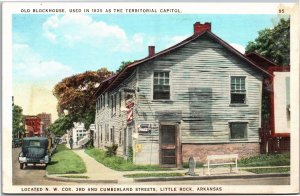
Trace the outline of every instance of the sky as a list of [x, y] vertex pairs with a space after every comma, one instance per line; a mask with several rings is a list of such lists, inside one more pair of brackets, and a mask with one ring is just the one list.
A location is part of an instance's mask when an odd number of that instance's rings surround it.
[[23, 107], [23, 114], [30, 115], [35, 115], [42, 112], [51, 113], [53, 122], [57, 117], [56, 108], [56, 99], [52, 94], [53, 86], [66, 77], [89, 70], [97, 70], [103, 67], [115, 72], [123, 61], [131, 61], [140, 59], [147, 56], [149, 45], [154, 45], [158, 52], [183, 40], [193, 34], [193, 24], [198, 21], [202, 23], [211, 21], [212, 27], [212, 32], [243, 53], [248, 42], [254, 40], [258, 35], [258, 31], [267, 28], [271, 28], [277, 23], [278, 19], [276, 15], [234, 15], [180, 14], [161, 14], [151, 15], [143, 14], [139, 15], [103, 14], [99, 15], [67, 14], [62, 15], [34, 14], [14, 14], [12, 20], [13, 66], [13, 92], [15, 104]]

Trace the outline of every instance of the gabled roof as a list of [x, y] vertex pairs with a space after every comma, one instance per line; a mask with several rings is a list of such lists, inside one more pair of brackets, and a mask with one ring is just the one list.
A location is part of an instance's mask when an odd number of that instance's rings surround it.
[[[118, 73], [112, 78], [109, 81], [109, 85], [106, 81], [105, 85], [101, 85], [97, 92], [97, 94], [100, 92], [106, 92], [112, 89], [113, 89], [123, 81], [134, 70], [134, 68], [142, 64], [143, 63], [150, 61], [158, 57], [160, 57], [173, 51], [179, 48], [184, 46], [189, 43], [195, 40], [204, 35], [208, 35], [210, 38], [218, 43], [226, 49], [246, 62], [255, 69], [264, 74], [264, 75], [273, 76], [269, 72], [264, 69], [248, 58], [223, 40], [214, 34], [209, 30], [205, 30], [200, 33], [194, 34], [186, 39], [175, 45], [168, 48], [157, 53], [152, 56], [149, 56], [142, 59], [134, 62], [130, 64], [125, 67]], [[106, 89], [105, 87], [101, 86], [106, 86]]]
[[115, 74], [102, 81], [100, 85], [95, 93], [95, 94], [97, 97], [99, 93], [109, 85], [116, 76], [118, 74]]
[[246, 54], [247, 58], [248, 58], [255, 63], [265, 70], [271, 74], [273, 74], [274, 71], [286, 72], [290, 71], [290, 66], [282, 66], [278, 65], [266, 58], [259, 54], [255, 52], [251, 52]]

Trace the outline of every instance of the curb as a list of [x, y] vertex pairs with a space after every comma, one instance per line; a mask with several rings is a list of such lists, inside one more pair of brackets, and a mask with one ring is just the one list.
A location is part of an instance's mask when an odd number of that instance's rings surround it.
[[254, 178], [273, 177], [286, 177], [290, 176], [290, 173], [273, 173], [271, 174], [259, 174], [241, 175], [223, 176], [191, 176], [173, 177], [159, 177], [141, 178], [134, 178], [134, 182], [141, 182], [168, 181], [173, 181], [192, 180], [203, 180], [222, 179], [230, 179], [249, 178]]
[[118, 183], [118, 180], [98, 180], [86, 179], [70, 178], [60, 177], [48, 175], [46, 172], [46, 175], [44, 177], [50, 180], [55, 181], [70, 182], [87, 183]]

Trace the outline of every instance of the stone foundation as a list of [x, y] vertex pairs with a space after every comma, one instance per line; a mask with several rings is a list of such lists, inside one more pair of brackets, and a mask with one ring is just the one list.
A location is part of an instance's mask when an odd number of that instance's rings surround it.
[[182, 161], [184, 162], [188, 162], [189, 157], [192, 155], [197, 162], [205, 163], [207, 155], [212, 155], [233, 154], [238, 154], [239, 158], [239, 159], [252, 156], [259, 155], [260, 153], [260, 147], [259, 143], [229, 143], [225, 144], [182, 144]]

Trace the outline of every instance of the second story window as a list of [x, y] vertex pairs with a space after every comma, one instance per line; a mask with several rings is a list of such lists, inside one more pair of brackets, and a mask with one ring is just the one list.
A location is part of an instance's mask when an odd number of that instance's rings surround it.
[[231, 79], [231, 104], [246, 104], [246, 77], [244, 76], [232, 76]]
[[170, 98], [170, 87], [169, 72], [163, 71], [156, 71], [158, 72], [154, 72], [154, 75], [153, 80], [154, 78], [153, 85], [153, 99], [156, 100], [169, 100]]

